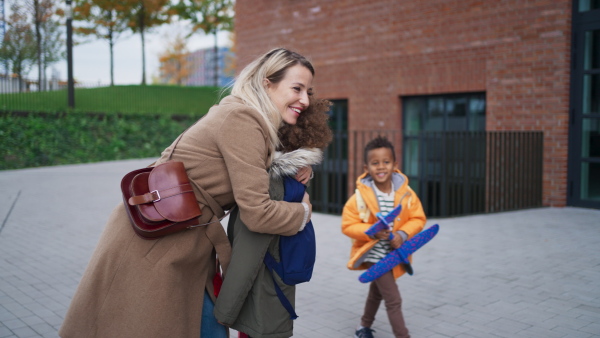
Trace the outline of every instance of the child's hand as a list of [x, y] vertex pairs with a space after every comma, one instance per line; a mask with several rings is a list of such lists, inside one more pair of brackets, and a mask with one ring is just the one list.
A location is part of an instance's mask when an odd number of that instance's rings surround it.
[[389, 238], [390, 230], [386, 229], [382, 229], [384, 230], [381, 230], [374, 235], [375, 238], [379, 240], [386, 240]]
[[392, 240], [390, 240], [390, 244], [393, 249], [397, 249], [402, 245], [403, 241], [402, 237], [401, 236], [396, 234]]
[[311, 166], [307, 166], [299, 169], [295, 177], [296, 180], [305, 185], [309, 182], [308, 181], [312, 178], [313, 173], [312, 168]]

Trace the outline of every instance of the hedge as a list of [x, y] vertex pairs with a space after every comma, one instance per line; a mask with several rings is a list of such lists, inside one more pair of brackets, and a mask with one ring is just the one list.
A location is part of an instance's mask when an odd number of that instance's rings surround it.
[[152, 157], [158, 157], [163, 150], [171, 144], [173, 140], [199, 117], [190, 115], [180, 116], [173, 118], [172, 116], [103, 114], [35, 113], [18, 114], [14, 113], [1, 113], [0, 118], [0, 170], [45, 166]]

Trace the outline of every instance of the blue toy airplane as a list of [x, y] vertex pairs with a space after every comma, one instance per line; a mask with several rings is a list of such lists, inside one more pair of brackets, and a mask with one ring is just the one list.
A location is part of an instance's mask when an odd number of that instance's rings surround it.
[[377, 263], [372, 266], [359, 277], [359, 281], [363, 283], [370, 282], [380, 277], [397, 265], [402, 264], [409, 275], [413, 274], [412, 266], [410, 264], [408, 257], [432, 239], [439, 231], [439, 224], [435, 224], [416, 235], [411, 239], [407, 241], [399, 248], [392, 251]]
[[[374, 236], [378, 232], [382, 230], [391, 228], [390, 224], [394, 225], [393, 224], [394, 218], [399, 215], [402, 208], [402, 204], [400, 204], [385, 216], [380, 213], [375, 214], [379, 220], [368, 229], [365, 233], [370, 236]], [[393, 239], [394, 236], [393, 233], [390, 233], [389, 240]]]

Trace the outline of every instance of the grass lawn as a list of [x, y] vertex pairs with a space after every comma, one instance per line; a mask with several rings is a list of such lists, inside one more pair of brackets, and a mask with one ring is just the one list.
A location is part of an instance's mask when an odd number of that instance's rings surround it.
[[[204, 115], [212, 105], [218, 102], [219, 94], [221, 89], [217, 87], [188, 87], [153, 85], [142, 86], [138, 85], [89, 88], [81, 88], [75, 89], [75, 108], [73, 112], [153, 114], [184, 115]], [[52, 112], [60, 112], [67, 111], [67, 89], [57, 91], [0, 94], [0, 110], [7, 111]]]

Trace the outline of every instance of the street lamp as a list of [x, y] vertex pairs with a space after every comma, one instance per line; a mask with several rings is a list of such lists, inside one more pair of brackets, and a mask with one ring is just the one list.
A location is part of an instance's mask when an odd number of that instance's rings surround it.
[[72, 40], [72, 24], [73, 12], [71, 2], [71, 0], [66, 0], [66, 6], [67, 4], [66, 13], [67, 39], [67, 66], [68, 88], [68, 107], [73, 109], [75, 105], [74, 100], [74, 88], [73, 73], [73, 69]]

